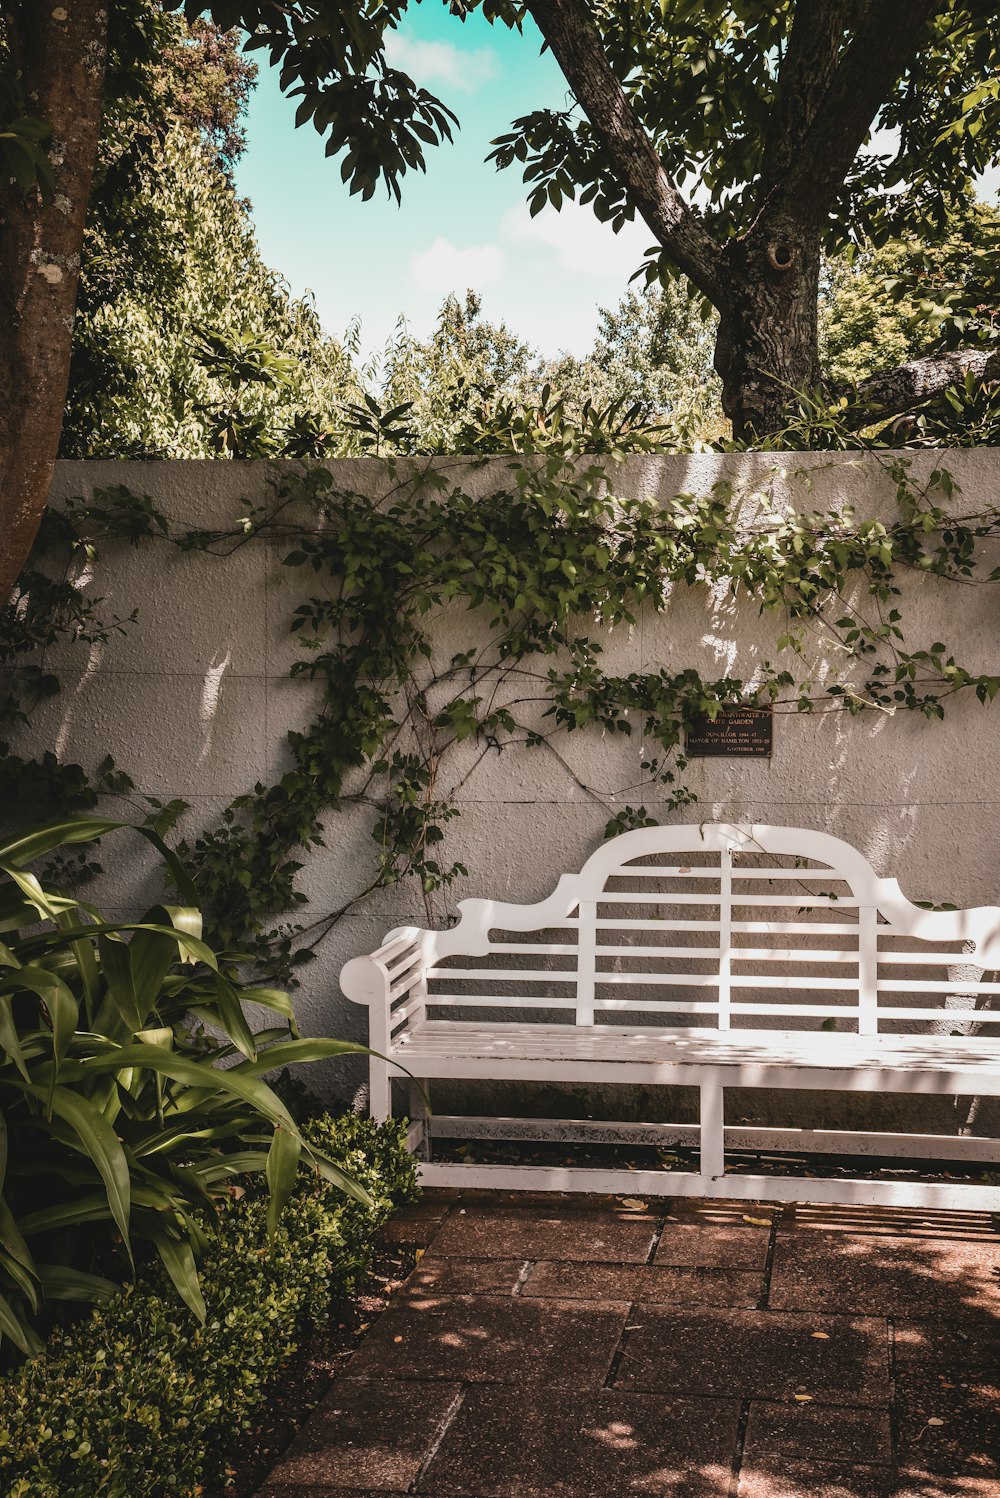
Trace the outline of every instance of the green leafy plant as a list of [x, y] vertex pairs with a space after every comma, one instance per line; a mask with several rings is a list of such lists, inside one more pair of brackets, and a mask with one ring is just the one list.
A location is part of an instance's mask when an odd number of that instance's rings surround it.
[[358, 1288], [371, 1264], [374, 1236], [393, 1208], [416, 1195], [414, 1163], [406, 1151], [404, 1125], [322, 1114], [302, 1126], [305, 1140], [365, 1187], [371, 1205], [346, 1197], [323, 1179], [303, 1173], [275, 1231], [269, 1232], [266, 1192], [252, 1180], [229, 1188], [213, 1214], [198, 1209], [208, 1240], [203, 1261], [207, 1318], [197, 1325], [173, 1295], [161, 1265], [154, 1263], [73, 1327], [54, 1329], [39, 1357], [10, 1372], [0, 1383], [0, 1488], [10, 1498], [193, 1498], [208, 1484], [223, 1486], [226, 1453], [312, 1325], [321, 1324], [335, 1305]]
[[[257, 1171], [267, 1179], [267, 1227], [273, 1233], [302, 1163], [367, 1206], [369, 1196], [348, 1173], [304, 1140], [292, 1116], [262, 1076], [280, 1066], [364, 1049], [343, 1041], [298, 1038], [289, 996], [280, 990], [243, 984], [234, 954], [219, 954], [204, 942], [195, 892], [185, 869], [150, 828], [134, 829], [156, 846], [183, 904], [157, 904], [139, 921], [105, 921], [94, 907], [61, 893], [29, 867], [62, 848], [119, 831], [122, 824], [98, 817], [78, 817], [23, 834], [0, 845], [0, 1113], [3, 1124], [2, 1193], [0, 1197], [0, 1333], [27, 1355], [41, 1350], [37, 1326], [54, 1301], [105, 1301], [137, 1262], [155, 1250], [180, 1296], [200, 1321], [207, 1314], [196, 1262], [207, 1247], [213, 1213], [234, 1177]], [[272, 1011], [280, 1023], [255, 1035], [245, 1012], [248, 1002]]]

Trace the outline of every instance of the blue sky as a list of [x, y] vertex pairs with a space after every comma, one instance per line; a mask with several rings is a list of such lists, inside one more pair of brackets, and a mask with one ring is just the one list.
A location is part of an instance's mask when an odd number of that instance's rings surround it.
[[[516, 168], [499, 173], [485, 162], [492, 139], [506, 131], [513, 118], [542, 106], [562, 107], [567, 97], [564, 80], [529, 19], [522, 36], [488, 24], [476, 12], [462, 25], [439, 2], [412, 6], [406, 25], [394, 36], [392, 61], [449, 104], [462, 122], [454, 144], [428, 150], [428, 172], [403, 178], [401, 208], [380, 191], [366, 204], [341, 184], [338, 162], [325, 158], [322, 140], [311, 125], [294, 129], [295, 102], [280, 95], [276, 72], [263, 63], [248, 115], [248, 149], [237, 170], [237, 189], [252, 200], [258, 238], [265, 261], [285, 277], [296, 295], [313, 291], [324, 327], [340, 336], [353, 317], [360, 317], [364, 352], [380, 351], [402, 314], [417, 335], [425, 337], [446, 294], [472, 287], [482, 294], [485, 314], [506, 324], [544, 354], [586, 353], [592, 345], [600, 305], [616, 306], [652, 239], [642, 222], [627, 225], [617, 237], [586, 208], [547, 209], [531, 221], [525, 205], [526, 189]], [[1000, 178], [994, 171], [981, 187], [993, 197]]]
[[526, 189], [516, 168], [500, 173], [485, 163], [492, 139], [506, 131], [514, 117], [546, 105], [561, 106], [566, 96], [564, 79], [533, 28], [520, 36], [474, 15], [462, 25], [440, 3], [416, 6], [398, 36], [394, 61], [447, 103], [462, 121], [454, 144], [429, 150], [427, 172], [403, 178], [401, 208], [379, 191], [367, 204], [351, 197], [312, 126], [294, 129], [295, 102], [280, 95], [276, 73], [263, 62], [248, 116], [248, 149], [237, 171], [237, 189], [252, 200], [259, 243], [266, 262], [284, 275], [297, 295], [312, 290], [325, 328], [339, 336], [353, 316], [361, 317], [364, 349], [381, 348], [402, 313], [419, 336], [428, 333], [444, 296], [471, 286], [482, 293], [485, 312], [549, 355], [564, 349], [583, 354], [591, 347], [600, 305], [616, 305], [653, 238], [643, 224], [629, 225], [617, 237], [587, 209], [547, 210], [531, 221], [525, 206]]

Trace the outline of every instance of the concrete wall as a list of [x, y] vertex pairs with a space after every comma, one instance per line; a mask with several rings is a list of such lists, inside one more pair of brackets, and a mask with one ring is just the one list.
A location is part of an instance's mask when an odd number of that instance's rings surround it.
[[[211, 823], [231, 798], [281, 773], [287, 762], [285, 733], [308, 722], [316, 698], [310, 685], [287, 676], [298, 651], [287, 630], [292, 608], [312, 586], [300, 570], [279, 567], [282, 546], [258, 539], [224, 560], [155, 543], [105, 549], [93, 587], [120, 616], [139, 611], [125, 638], [58, 652], [65, 690], [37, 712], [19, 747], [52, 748], [91, 767], [109, 750], [146, 793], [191, 802], [185, 832]], [[687, 771], [699, 805], [671, 820], [752, 820], [822, 828], [859, 846], [880, 874], [896, 874], [909, 897], [970, 904], [1000, 901], [1000, 758], [997, 714], [965, 696], [939, 724], [909, 713], [780, 715], [771, 760], [701, 760]], [[614, 807], [641, 801], [656, 815], [658, 793], [622, 790], [639, 782], [640, 740], [589, 732], [562, 739], [560, 754], [511, 748], [475, 763], [474, 745], [460, 746], [442, 774], [453, 783], [462, 816], [450, 825], [443, 857], [464, 860], [471, 877], [437, 899], [431, 915], [440, 924], [465, 894], [536, 901], [596, 846]], [[748, 515], [766, 492], [803, 510], [852, 503], [861, 515], [892, 515], [894, 484], [871, 455], [754, 455], [633, 458], [615, 481], [619, 491], [667, 498], [681, 491], [703, 493], [720, 478], [733, 481]], [[634, 629], [618, 628], [604, 640], [608, 670], [697, 667], [704, 675], [752, 677], [786, 623], [707, 589], [679, 588], [662, 615], [647, 609]], [[228, 525], [267, 496], [267, 463], [177, 462], [150, 464], [64, 462], [57, 466], [54, 501], [116, 483], [151, 496], [177, 529]], [[401, 921], [428, 922], [417, 888], [405, 885], [369, 896], [340, 923], [305, 974], [299, 1005], [304, 1031], [361, 1037], [362, 1012], [339, 997], [337, 971], [346, 957], [373, 949], [387, 929]], [[909, 649], [945, 638], [970, 670], [1000, 672], [996, 589], [964, 587], [913, 575], [901, 601]], [[311, 904], [303, 919], [341, 906], [361, 887], [372, 865], [371, 812], [355, 807], [329, 820], [326, 847], [310, 857], [301, 879]], [[140, 904], [154, 888], [147, 851], [106, 843], [107, 874], [93, 895], [115, 908]], [[948, 452], [947, 465], [961, 487], [953, 508], [963, 514], [995, 499], [1000, 451]], [[432, 625], [441, 659], [474, 644], [483, 622], [458, 609]], [[333, 464], [337, 484], [373, 495], [388, 487], [384, 468], [372, 459]], [[450, 460], [468, 491], [485, 493], [503, 483], [505, 465]], [[326, 1081], [339, 1092], [357, 1078], [342, 1067]], [[935, 456], [916, 454], [913, 474], [929, 474]]]

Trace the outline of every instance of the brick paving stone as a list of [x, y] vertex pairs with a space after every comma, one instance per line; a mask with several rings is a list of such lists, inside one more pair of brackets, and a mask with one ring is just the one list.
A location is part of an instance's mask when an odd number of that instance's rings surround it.
[[895, 1346], [898, 1442], [901, 1463], [949, 1475], [962, 1474], [991, 1480], [1000, 1493], [1000, 1352], [996, 1323], [986, 1317], [948, 1323], [900, 1319], [895, 1328]]
[[838, 1404], [889, 1405], [887, 1324], [875, 1318], [854, 1318], [767, 1311], [702, 1309], [681, 1310], [643, 1304], [633, 1309], [624, 1352], [615, 1381], [616, 1387], [791, 1401], [796, 1392], [808, 1393], [816, 1400]]
[[523, 1295], [539, 1297], [626, 1300], [652, 1303], [665, 1302], [683, 1307], [698, 1305], [752, 1308], [758, 1306], [763, 1280], [759, 1273], [719, 1269], [660, 1266], [537, 1262], [530, 1270], [523, 1286]]
[[899, 1480], [899, 1490], [894, 1498], [997, 1498], [998, 1486], [995, 1476], [971, 1476], [959, 1474], [936, 1474], [914, 1470], [901, 1473]]
[[992, 1234], [976, 1242], [914, 1234], [895, 1236], [884, 1234], [787, 1230], [779, 1228], [775, 1247], [769, 1304], [782, 1309], [807, 1309], [818, 1306], [827, 1310], [864, 1314], [922, 1316], [972, 1312], [978, 1309], [1000, 1314], [1000, 1286], [995, 1273], [1000, 1261], [1000, 1235]]
[[654, 1265], [760, 1270], [764, 1267], [770, 1235], [766, 1229], [747, 1224], [732, 1225], [722, 1222], [704, 1221], [667, 1221], [653, 1259]]
[[274, 1472], [270, 1481], [291, 1484], [349, 1485], [369, 1493], [406, 1489], [413, 1483], [459, 1393], [459, 1386], [439, 1383], [399, 1383], [350, 1377], [337, 1379]]
[[432, 1219], [409, 1219], [399, 1220], [391, 1218], [378, 1229], [375, 1240], [378, 1245], [390, 1249], [399, 1247], [427, 1249], [440, 1226], [439, 1221]]
[[[505, 1260], [441, 1258], [423, 1260], [408, 1277], [399, 1293], [404, 1296], [461, 1295], [490, 1293], [513, 1294], [527, 1261], [523, 1260]], [[602, 1297], [590, 1295], [590, 1299], [626, 1298], [609, 1295]]]
[[349, 1364], [350, 1375], [395, 1379], [431, 1379], [521, 1383], [538, 1381], [579, 1388], [597, 1387], [605, 1381], [626, 1320], [628, 1305], [611, 1302], [558, 1302], [510, 1296], [454, 1296], [394, 1303], [376, 1322]]
[[763, 1467], [776, 1456], [812, 1462], [822, 1461], [845, 1465], [889, 1466], [893, 1460], [889, 1409], [853, 1408], [833, 1405], [782, 1403], [754, 1401], [750, 1407], [744, 1446], [744, 1467]]
[[423, 1191], [418, 1200], [398, 1210], [379, 1230], [377, 1241], [384, 1245], [406, 1244], [426, 1248], [459, 1195], [454, 1189], [432, 1188]]
[[606, 1212], [564, 1211], [561, 1206], [557, 1211], [542, 1208], [496, 1212], [454, 1211], [434, 1237], [428, 1256], [491, 1257], [501, 1254], [506, 1258], [579, 1260], [583, 1261], [645, 1263], [655, 1237], [655, 1221], [645, 1217], [616, 1216]]
[[738, 1487], [738, 1498], [932, 1498], [932, 1494], [921, 1489], [903, 1488], [895, 1476], [884, 1469], [869, 1467], [853, 1467], [827, 1463], [765, 1458], [759, 1463], [751, 1465], [744, 1463]]
[[739, 1410], [736, 1402], [648, 1397], [603, 1390], [556, 1399], [532, 1392], [482, 1387], [469, 1390], [416, 1492], [441, 1498], [647, 1498], [726, 1498], [735, 1449]]
[[970, 1373], [996, 1373], [1000, 1367], [1000, 1319], [991, 1317], [954, 1318], [946, 1320], [898, 1318], [894, 1322], [894, 1356], [898, 1377], [933, 1376], [957, 1385]]
[[963, 1477], [942, 1477], [920, 1472], [902, 1473], [896, 1476], [884, 1469], [871, 1467], [847, 1467], [837, 1464], [779, 1460], [771, 1464], [766, 1459], [758, 1465], [742, 1467], [737, 1498], [998, 1498], [995, 1480]]

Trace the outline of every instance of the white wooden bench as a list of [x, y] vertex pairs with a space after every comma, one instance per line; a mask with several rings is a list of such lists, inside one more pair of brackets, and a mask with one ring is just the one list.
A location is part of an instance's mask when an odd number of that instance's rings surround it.
[[[436, 1079], [588, 1084], [605, 1096], [607, 1083], [697, 1087], [700, 1125], [426, 1115], [420, 1088], [410, 1083], [411, 1146], [421, 1157], [424, 1184], [836, 1202], [1000, 1210], [1000, 1185], [866, 1177], [863, 1158], [889, 1157], [936, 1163], [1000, 1160], [1000, 1140], [959, 1133], [968, 1109], [957, 1114], [954, 1136], [728, 1126], [723, 1112], [726, 1089], [748, 1088], [948, 1095], [961, 1099], [1000, 1097], [1000, 1009], [991, 1007], [1000, 959], [1000, 909], [930, 910], [909, 903], [895, 879], [878, 877], [858, 851], [832, 836], [804, 829], [707, 824], [648, 828], [627, 833], [599, 847], [580, 872], [563, 875], [551, 897], [531, 906], [477, 899], [460, 902], [460, 921], [448, 931], [396, 928], [374, 954], [347, 962], [340, 979], [347, 998], [369, 1006], [371, 1058], [370, 1111], [377, 1118], [390, 1114], [392, 1077], [416, 1078], [429, 1095]], [[698, 1172], [434, 1162], [430, 1136], [698, 1146]], [[725, 1149], [769, 1153], [792, 1151], [855, 1157], [857, 1173], [832, 1179], [726, 1171]]]

